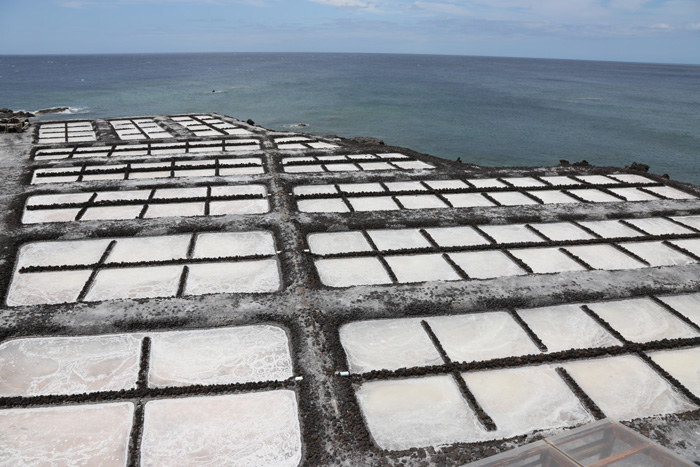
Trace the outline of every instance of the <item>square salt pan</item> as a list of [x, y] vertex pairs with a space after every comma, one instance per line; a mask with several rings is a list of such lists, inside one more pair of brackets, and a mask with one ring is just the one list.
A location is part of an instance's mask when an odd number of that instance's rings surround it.
[[294, 467], [300, 463], [302, 454], [301, 435], [298, 417], [298, 408], [294, 392], [288, 389], [253, 393], [202, 397], [195, 397], [149, 401], [145, 406], [145, 418], [141, 448], [141, 465], [147, 466], [154, 465], [166, 467], [180, 465], [229, 465], [235, 460], [236, 465]]
[[357, 166], [353, 164], [348, 164], [336, 163], [334, 164], [328, 164], [324, 167], [330, 172], [356, 171], [360, 170]]
[[181, 217], [204, 216], [205, 206], [204, 202], [196, 202], [194, 203], [180, 203], [158, 204], [150, 204], [143, 218]]
[[182, 259], [186, 257], [192, 235], [190, 234], [178, 235], [147, 237], [121, 238], [117, 239], [117, 242], [107, 259], [107, 264], [114, 263], [128, 263], [150, 261], [167, 261], [177, 259]]
[[7, 306], [17, 306], [43, 304], [58, 304], [76, 302], [91, 274], [90, 269], [80, 271], [65, 271], [15, 274], [8, 292], [7, 301]]
[[696, 196], [684, 192], [677, 189], [666, 186], [662, 186], [658, 187], [649, 187], [645, 189], [648, 190], [654, 193], [654, 194], [658, 194], [666, 198], [673, 199], [681, 200], [686, 199], [696, 199]]
[[557, 273], [561, 272], [586, 270], [587, 269], [563, 253], [557, 248], [530, 248], [528, 249], [514, 249], [510, 250], [511, 254], [522, 260], [532, 269], [535, 274]]
[[491, 237], [498, 243], [543, 243], [545, 240], [522, 224], [508, 224], [506, 225], [486, 225], [478, 226], [481, 230]]
[[430, 228], [425, 230], [437, 244], [442, 247], [466, 246], [481, 245], [485, 245], [490, 243], [488, 240], [471, 227], [444, 227], [440, 228]]
[[660, 218], [646, 218], [644, 219], [629, 219], [627, 222], [644, 231], [651, 235], [683, 234], [695, 233], [692, 230], [674, 223], [666, 219]]
[[545, 345], [550, 353], [573, 349], [607, 347], [620, 345], [620, 342], [616, 339], [581, 309], [579, 305], [563, 305], [557, 306], [517, 310], [518, 315], [522, 318]]
[[618, 181], [602, 175], [577, 175], [576, 178], [587, 183], [597, 185], [614, 184], [618, 183]]
[[382, 197], [373, 196], [371, 197], [349, 197], [348, 199], [354, 210], [358, 212], [381, 211], [399, 210], [399, 207], [390, 196]]
[[353, 373], [362, 373], [374, 370], [392, 370], [417, 366], [441, 365], [443, 361], [423, 328], [419, 319], [391, 319], [353, 322], [342, 326], [339, 331], [341, 342], [347, 356], [349, 370]]
[[428, 248], [431, 246], [428, 240], [416, 229], [388, 229], [386, 230], [368, 230], [367, 232], [376, 246], [378, 250], [383, 251], [423, 248]]
[[509, 183], [514, 186], [523, 188], [532, 187], [546, 186], [546, 184], [538, 180], [531, 177], [511, 177], [509, 178], [503, 178], [502, 180]]
[[472, 207], [490, 207], [495, 206], [495, 204], [479, 193], [460, 193], [458, 194], [447, 194], [443, 195], [455, 208]]
[[[396, 161], [392, 163], [401, 169], [408, 170], [434, 169], [434, 166], [418, 160], [414, 160], [412, 161]], [[364, 169], [367, 170], [369, 169]]]
[[477, 188], [493, 188], [506, 187], [506, 184], [494, 178], [489, 178], [485, 179], [468, 179], [467, 182]]
[[686, 338], [698, 337], [698, 333], [662, 307], [649, 299], [643, 298], [590, 304], [589, 307], [621, 334], [624, 338], [637, 343], [643, 343], [665, 339]]
[[76, 337], [30, 338], [10, 340], [0, 344], [0, 393], [1, 397], [77, 394], [104, 391], [115, 391], [134, 388], [138, 379], [141, 339], [135, 335], [115, 335]]
[[177, 293], [183, 266], [157, 266], [155, 267], [141, 267], [117, 269], [103, 269], [98, 273], [92, 286], [85, 297], [85, 301], [91, 302], [95, 301], [168, 297], [174, 297]]
[[343, 258], [339, 259], [322, 259], [314, 261], [322, 283], [327, 286], [332, 287], [347, 287], [361, 285], [369, 285], [390, 284], [392, 281], [381, 262], [376, 258]]
[[623, 224], [616, 220], [607, 220], [603, 221], [582, 221], [578, 223], [604, 238], [638, 237], [643, 235], [643, 234]]
[[460, 180], [431, 180], [424, 182], [433, 189], [437, 190], [460, 189], [464, 189], [469, 188], [467, 184]]
[[318, 213], [325, 212], [336, 212], [343, 213], [350, 212], [350, 210], [343, 200], [338, 198], [339, 199], [305, 199], [297, 201], [297, 206], [300, 212]]
[[700, 368], [697, 364], [700, 359], [700, 348], [697, 347], [693, 348], [655, 352], [649, 353], [649, 357], [660, 366], [678, 380], [695, 395], [700, 397]]
[[558, 190], [541, 190], [537, 191], [528, 191], [528, 193], [534, 196], [539, 199], [545, 204], [569, 204], [578, 203], [579, 201], [567, 195], [563, 192]]
[[580, 361], [562, 364], [564, 367], [581, 387], [603, 411], [607, 416], [617, 420], [628, 420], [656, 415], [682, 412], [696, 409], [694, 405], [687, 401], [638, 357], [632, 356], [617, 357]]
[[16, 268], [18, 271], [22, 268], [28, 266], [53, 266], [76, 265], [87, 265], [96, 264], [105, 252], [111, 240], [95, 240], [60, 241], [44, 242], [36, 242], [23, 245], [20, 249]]
[[213, 216], [218, 215], [234, 215], [257, 214], [268, 213], [270, 209], [268, 199], [245, 199], [243, 200], [213, 201], [209, 202], [209, 214]]
[[597, 189], [573, 189], [568, 192], [574, 195], [587, 201], [596, 203], [609, 202], [621, 202], [622, 200]]
[[539, 204], [538, 202], [527, 196], [521, 193], [517, 192], [490, 192], [489, 195], [490, 196], [504, 206], [534, 205]]
[[692, 228], [699, 229], [700, 231], [700, 216], [680, 216], [676, 217], [672, 217], [672, 219], [683, 224]]
[[571, 223], [565, 222], [530, 224], [535, 229], [553, 241], [582, 240], [594, 239], [595, 237], [584, 230]]
[[364, 163], [357, 163], [363, 170], [368, 171], [391, 170], [395, 170], [396, 168], [388, 163], [382, 162], [366, 162]]
[[450, 376], [434, 376], [422, 378], [380, 381], [364, 383], [356, 393], [358, 401], [374, 441], [381, 449], [398, 450], [407, 449], [412, 447], [437, 446], [460, 442], [472, 442], [488, 438], [488, 433], [479, 426], [478, 422], [464, 400], [456, 383]]
[[276, 258], [252, 261], [240, 261], [228, 263], [206, 263], [190, 265], [184, 295], [196, 295], [230, 293], [269, 293], [278, 291], [281, 286], [279, 268]]
[[637, 189], [638, 188], [611, 188], [610, 191], [616, 194], [623, 196], [626, 200], [631, 202], [638, 201], [650, 201], [659, 200], [659, 198], [650, 194]]
[[661, 300], [686, 317], [700, 327], [700, 293], [695, 294], [688, 294], [672, 296], [658, 297]]
[[400, 283], [410, 283], [432, 281], [452, 281], [461, 279], [447, 261], [439, 254], [429, 254], [427, 255], [412, 255], [388, 256], [385, 258]]
[[450, 258], [471, 278], [476, 279], [486, 279], [498, 277], [518, 275], [524, 275], [528, 273], [523, 270], [501, 251], [473, 251], [475, 252], [449, 253]]
[[25, 224], [48, 223], [55, 222], [67, 222], [74, 221], [80, 210], [79, 208], [69, 208], [67, 209], [52, 209], [30, 210], [25, 210], [22, 217], [22, 223]]
[[367, 251], [372, 251], [372, 249], [362, 233], [356, 232], [341, 232], [315, 233], [308, 235], [308, 242], [311, 253], [322, 255]]
[[434, 317], [426, 319], [449, 357], [454, 361], [462, 362], [483, 361], [499, 358], [541, 353], [540, 351], [508, 313], [504, 312], [490, 312], [451, 316]]
[[633, 269], [646, 267], [647, 266], [628, 255], [608, 245], [600, 245], [571, 246], [564, 248], [569, 252], [578, 257], [593, 268], [607, 270]]
[[397, 198], [406, 209], [420, 209], [443, 208], [447, 208], [448, 206], [436, 196], [432, 195], [406, 195], [402, 196], [397, 196]]
[[242, 256], [265, 255], [274, 255], [276, 252], [274, 238], [271, 232], [265, 231], [252, 231], [250, 232], [216, 233], [202, 233], [197, 235], [196, 240], [193, 257], [196, 258], [213, 258]]
[[335, 186], [331, 185], [302, 185], [294, 187], [293, 192], [296, 195], [303, 195], [326, 194], [333, 194], [337, 193]]
[[79, 405], [61, 407], [0, 410], [0, 457], [4, 465], [10, 466], [31, 465], [85, 465], [120, 466], [127, 465], [128, 459], [127, 453], [134, 409], [133, 403], [123, 403]]
[[696, 260], [663, 244], [663, 242], [630, 242], [621, 244], [625, 248], [648, 262], [652, 267], [667, 266], [674, 266], [691, 264], [696, 262]]
[[385, 182], [386, 187], [393, 192], [408, 191], [429, 191], [424, 185], [419, 182]]
[[341, 192], [352, 193], [361, 193], [365, 192], [374, 193], [380, 193], [385, 191], [383, 187], [378, 183], [356, 183], [352, 184], [339, 184], [338, 186]]
[[284, 330], [276, 326], [265, 325], [200, 330], [152, 333], [151, 338], [151, 349], [148, 382], [150, 387], [158, 387], [225, 384], [233, 384], [263, 381], [283, 381], [293, 376], [288, 338]]
[[593, 418], [581, 404], [552, 366], [541, 366], [467, 373], [461, 374], [467, 385], [486, 412], [493, 420], [498, 428], [496, 432], [492, 433], [494, 438], [508, 438], [536, 430], [558, 428], [594, 422]]

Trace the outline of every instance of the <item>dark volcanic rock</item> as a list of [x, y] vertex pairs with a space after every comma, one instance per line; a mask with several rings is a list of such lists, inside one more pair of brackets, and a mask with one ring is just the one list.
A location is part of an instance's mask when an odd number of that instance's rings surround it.
[[348, 138], [347, 141], [357, 144], [364, 145], [385, 145], [384, 141], [378, 138], [370, 137], [356, 137], [354, 138]]
[[69, 107], [56, 107], [54, 108], [44, 109], [36, 111], [36, 114], [39, 115], [55, 113], [59, 113], [64, 111], [69, 110]]

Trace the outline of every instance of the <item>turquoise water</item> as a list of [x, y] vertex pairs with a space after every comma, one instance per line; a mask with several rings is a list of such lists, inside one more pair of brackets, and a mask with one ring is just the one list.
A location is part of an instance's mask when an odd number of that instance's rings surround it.
[[74, 112], [45, 118], [85, 118], [215, 111], [242, 119], [250, 118], [266, 127], [283, 129], [306, 122], [305, 132], [346, 136], [375, 136], [393, 144], [447, 158], [484, 165], [555, 165], [561, 158], [573, 161], [586, 159], [593, 164], [623, 166], [634, 161], [649, 164], [654, 173], [668, 173], [675, 179], [700, 184], [700, 66], [688, 66], [526, 59], [417, 55], [327, 54], [166, 54], [158, 55], [0, 56], [0, 107], [29, 110], [68, 105]]

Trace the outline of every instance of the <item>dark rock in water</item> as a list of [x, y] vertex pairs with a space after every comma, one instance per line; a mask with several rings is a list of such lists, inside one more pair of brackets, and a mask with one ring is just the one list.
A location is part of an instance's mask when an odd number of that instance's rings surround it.
[[354, 138], [348, 138], [348, 141], [356, 144], [365, 145], [385, 145], [384, 141], [378, 138], [370, 137], [356, 137]]
[[629, 166], [625, 168], [627, 168], [632, 170], [641, 172], [645, 172], [645, 173], [649, 171], [650, 166], [646, 164], [636, 163], [638, 162], [634, 162]]
[[670, 176], [668, 174], [664, 174], [663, 173], [662, 178], [666, 179], [670, 179]]
[[456, 162], [461, 163], [462, 163], [461, 157], [458, 157], [456, 160]]
[[45, 114], [58, 113], [63, 112], [69, 110], [69, 107], [58, 107], [54, 108], [44, 109], [36, 111], [36, 114], [39, 115]]
[[585, 159], [579, 162], [575, 162], [573, 165], [573, 166], [582, 167], [590, 166], [589, 162]]
[[11, 109], [7, 108], [0, 108], [0, 114], [10, 114], [14, 112]]
[[569, 166], [571, 165], [569, 161], [563, 159], [559, 161], [559, 165], [562, 166]]
[[249, 119], [245, 122], [250, 125], [255, 125], [255, 122], [251, 119]]

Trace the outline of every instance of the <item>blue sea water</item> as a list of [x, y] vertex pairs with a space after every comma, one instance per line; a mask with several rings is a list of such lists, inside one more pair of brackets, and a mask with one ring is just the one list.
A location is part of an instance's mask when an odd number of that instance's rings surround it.
[[649, 164], [654, 173], [668, 173], [675, 179], [700, 184], [700, 66], [424, 55], [338, 54], [230, 54], [182, 54], [47, 56], [0, 56], [0, 106], [30, 111], [55, 106], [71, 106], [71, 113], [44, 117], [53, 119], [107, 117], [213, 111], [243, 119], [251, 119], [266, 127], [283, 129], [302, 122], [308, 125], [300, 131], [343, 136], [376, 136], [389, 143], [444, 157], [482, 165], [556, 165], [561, 158], [576, 161], [584, 159], [597, 165], [625, 166], [634, 161]]

